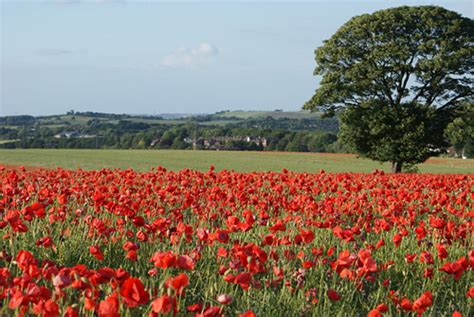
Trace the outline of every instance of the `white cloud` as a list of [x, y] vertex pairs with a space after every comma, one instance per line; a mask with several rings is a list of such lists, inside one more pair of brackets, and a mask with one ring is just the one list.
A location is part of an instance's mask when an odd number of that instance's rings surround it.
[[211, 58], [215, 56], [219, 53], [219, 49], [215, 46], [206, 42], [204, 42], [195, 47], [189, 48], [180, 48], [176, 49], [173, 53], [168, 55], [163, 58], [160, 65], [165, 67], [176, 68], [194, 68], [204, 63], [208, 62]]

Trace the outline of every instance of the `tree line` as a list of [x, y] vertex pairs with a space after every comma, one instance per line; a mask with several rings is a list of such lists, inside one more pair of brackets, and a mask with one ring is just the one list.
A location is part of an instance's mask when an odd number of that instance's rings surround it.
[[[0, 144], [1, 148], [81, 148], [120, 149], [206, 149], [205, 141], [217, 138], [225, 140], [220, 144], [218, 149], [227, 150], [250, 150], [314, 152], [344, 152], [348, 151], [338, 142], [337, 133], [337, 121], [329, 120], [330, 123], [322, 125], [325, 129], [315, 130], [303, 130], [308, 121], [299, 124], [293, 119], [284, 120], [264, 118], [260, 120], [243, 121], [244, 124], [230, 124], [223, 126], [206, 126], [200, 125], [196, 122], [169, 125], [161, 124], [151, 124], [126, 120], [121, 120], [116, 124], [104, 122], [94, 119], [89, 120], [86, 125], [76, 125], [56, 127], [43, 126], [39, 124], [20, 126], [16, 128], [0, 127], [0, 138], [16, 141]], [[265, 140], [265, 145], [237, 139], [234, 137], [246, 137], [253, 139]], [[282, 127], [293, 127], [294, 129], [280, 129], [271, 124], [272, 122]]]

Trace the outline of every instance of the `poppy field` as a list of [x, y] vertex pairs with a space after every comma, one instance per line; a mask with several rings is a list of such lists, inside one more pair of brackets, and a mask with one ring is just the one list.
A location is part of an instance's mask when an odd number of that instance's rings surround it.
[[2, 182], [0, 196], [0, 315], [37, 316], [309, 316], [469, 316], [474, 315], [473, 174], [406, 174], [390, 175], [380, 171], [365, 174], [347, 173], [300, 173], [287, 171], [239, 173], [225, 170], [217, 171], [212, 167], [204, 172], [187, 169], [172, 172], [160, 166], [144, 172], [114, 169], [87, 170], [0, 168]]

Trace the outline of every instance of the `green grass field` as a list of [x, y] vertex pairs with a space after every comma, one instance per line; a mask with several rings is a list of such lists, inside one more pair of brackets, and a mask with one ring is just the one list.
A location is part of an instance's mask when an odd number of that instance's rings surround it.
[[[328, 172], [371, 172], [376, 169], [382, 169], [389, 172], [389, 164], [382, 164], [369, 160], [357, 158], [355, 155], [339, 154], [298, 153], [278, 152], [247, 152], [225, 151], [155, 150], [70, 150], [36, 149], [18, 150], [0, 150], [0, 164], [7, 165], [18, 165], [38, 167], [42, 166], [50, 168], [59, 167], [70, 169], [80, 168], [85, 169], [116, 168], [124, 169], [131, 168], [141, 171], [149, 170], [151, 167], [162, 166], [172, 170], [178, 170], [186, 168], [204, 171], [209, 169], [210, 165], [214, 165], [217, 170], [225, 169], [245, 172], [256, 171], [280, 171], [284, 168], [294, 171], [303, 172], [317, 172], [322, 169]], [[427, 173], [474, 173], [474, 160], [469, 160], [438, 158], [433, 158], [425, 163], [418, 166], [420, 172]]]

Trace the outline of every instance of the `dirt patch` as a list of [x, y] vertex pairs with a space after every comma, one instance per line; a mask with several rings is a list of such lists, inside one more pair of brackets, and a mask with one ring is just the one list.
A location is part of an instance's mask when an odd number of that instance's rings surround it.
[[452, 159], [435, 158], [429, 159], [423, 164], [443, 165], [454, 165], [473, 166], [474, 169], [474, 160], [453, 159]]

